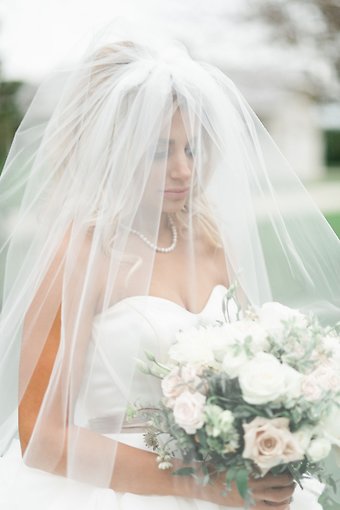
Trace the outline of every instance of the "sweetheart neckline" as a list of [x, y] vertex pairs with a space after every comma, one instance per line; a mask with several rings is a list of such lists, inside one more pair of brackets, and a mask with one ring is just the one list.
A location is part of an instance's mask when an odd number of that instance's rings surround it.
[[205, 304], [202, 309], [198, 312], [194, 312], [186, 308], [178, 303], [167, 298], [164, 298], [160, 296], [146, 295], [141, 295], [129, 296], [106, 308], [103, 312], [99, 312], [94, 318], [105, 316], [104, 315], [108, 314], [114, 310], [116, 306], [129, 301], [138, 299], [139, 300], [145, 299], [149, 300], [153, 300], [165, 303], [175, 307], [193, 316], [198, 316], [202, 314], [206, 311], [209, 306], [212, 299], [217, 289], [222, 288], [227, 292], [228, 288], [222, 284], [216, 284], [212, 289], [207, 299]]

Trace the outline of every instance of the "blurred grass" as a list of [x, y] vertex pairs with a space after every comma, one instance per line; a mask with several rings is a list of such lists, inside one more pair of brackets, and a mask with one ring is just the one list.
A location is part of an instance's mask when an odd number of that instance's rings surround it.
[[336, 181], [336, 182], [340, 181], [340, 166], [333, 166], [331, 167], [327, 167], [325, 174], [324, 174], [320, 180], [320, 182], [329, 182]]
[[[326, 218], [329, 223], [337, 235], [340, 240], [340, 211], [336, 213], [329, 213], [325, 215]], [[340, 208], [340, 203], [339, 206]]]

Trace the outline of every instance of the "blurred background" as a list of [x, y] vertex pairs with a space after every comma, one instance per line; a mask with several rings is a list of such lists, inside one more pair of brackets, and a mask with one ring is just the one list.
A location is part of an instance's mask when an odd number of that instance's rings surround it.
[[78, 57], [95, 33], [111, 20], [118, 22], [127, 18], [138, 23], [148, 30], [155, 26], [184, 42], [192, 55], [217, 65], [234, 80], [271, 134], [288, 160], [304, 182], [336, 233], [340, 236], [340, 0], [104, 0], [3, 0], [0, 4], [0, 60], [1, 64], [0, 107], [0, 169], [2, 167], [16, 129], [40, 82], [51, 70]]

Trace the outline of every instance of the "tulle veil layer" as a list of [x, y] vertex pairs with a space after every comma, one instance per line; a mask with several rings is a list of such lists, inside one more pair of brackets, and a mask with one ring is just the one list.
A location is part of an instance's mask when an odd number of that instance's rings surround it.
[[[41, 85], [16, 135], [0, 180], [0, 203], [7, 230], [1, 253], [4, 275], [0, 337], [0, 452], [4, 452], [17, 432], [18, 408], [28, 389], [40, 357], [52, 337], [57, 317], [60, 324], [60, 340], [45, 392], [25, 450], [25, 460], [29, 465], [102, 486], [109, 486], [115, 459], [116, 443], [91, 428], [96, 419], [95, 410], [88, 408], [87, 394], [91, 392], [91, 373], [97, 354], [95, 345], [90, 349], [93, 320], [100, 321], [107, 311], [128, 297], [150, 295], [156, 252], [149, 246], [159, 243], [158, 234], [162, 220], [168, 156], [172, 151], [171, 129], [173, 116], [179, 113], [187, 136], [186, 156], [191, 160], [193, 171], [185, 207], [172, 215], [184, 244], [183, 255], [187, 278], [183, 284], [192, 309], [197, 309], [197, 286], [202, 269], [197, 246], [202, 238], [213, 248], [223, 250], [229, 283], [237, 280], [240, 302], [255, 304], [273, 300], [317, 314], [323, 322], [333, 323], [340, 318], [340, 243], [261, 123], [231, 80], [215, 67], [193, 60], [181, 43], [151, 44], [112, 39], [97, 44], [76, 67], [55, 73]], [[102, 361], [110, 364], [112, 379], [112, 403], [110, 433], [119, 433], [124, 427], [131, 386], [140, 349], [138, 338], [125, 343], [121, 332], [111, 339], [117, 346], [115, 359]], [[150, 240], [148, 245], [135, 231]]]

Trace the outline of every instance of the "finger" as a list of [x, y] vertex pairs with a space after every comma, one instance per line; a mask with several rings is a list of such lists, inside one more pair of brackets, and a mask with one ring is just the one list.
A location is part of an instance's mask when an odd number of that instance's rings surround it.
[[292, 482], [286, 485], [280, 485], [265, 487], [263, 487], [264, 492], [265, 491], [272, 491], [270, 490], [276, 491], [280, 491], [284, 489], [290, 489], [292, 493], [293, 493], [296, 487], [296, 483], [297, 482], [293, 481]]
[[262, 501], [261, 502], [260, 506], [261, 510], [263, 509], [267, 510], [271, 509], [280, 510], [289, 510], [290, 508], [290, 504], [292, 501], [292, 497], [287, 500], [279, 503], [275, 502], [267, 501], [266, 500]]
[[265, 477], [257, 479], [250, 479], [250, 485], [256, 487], [254, 486], [263, 487], [278, 487], [282, 486], [283, 487], [292, 485], [294, 482], [292, 476], [289, 474], [283, 474], [279, 475], [266, 475]]
[[289, 487], [295, 490], [296, 484], [296, 482], [294, 481], [291, 482], [284, 485], [273, 485], [270, 487], [267, 488], [269, 489], [278, 489]]
[[289, 487], [272, 488], [268, 488], [255, 491], [254, 489], [253, 492], [254, 498], [257, 500], [262, 500], [277, 503], [281, 503], [285, 501], [290, 500], [294, 491], [294, 487], [288, 486]]

